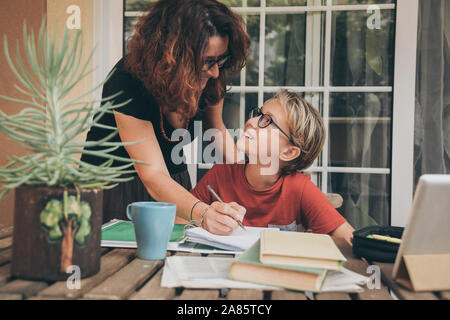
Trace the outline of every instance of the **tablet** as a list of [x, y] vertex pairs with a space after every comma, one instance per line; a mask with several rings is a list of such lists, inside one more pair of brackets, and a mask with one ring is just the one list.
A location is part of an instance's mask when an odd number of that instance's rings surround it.
[[[411, 211], [402, 237], [402, 241], [397, 254], [392, 275], [393, 279], [397, 279], [399, 275], [399, 268], [405, 255], [410, 255], [414, 256], [421, 255], [450, 255], [450, 175], [437, 175], [424, 175], [420, 177], [416, 190]], [[426, 268], [430, 268], [427, 264]]]

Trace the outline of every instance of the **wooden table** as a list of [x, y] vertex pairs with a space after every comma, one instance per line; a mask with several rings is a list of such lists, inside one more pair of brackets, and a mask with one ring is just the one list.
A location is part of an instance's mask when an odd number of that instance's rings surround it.
[[[12, 278], [10, 274], [10, 263], [12, 251], [12, 227], [0, 230], [0, 300], [7, 299], [19, 300], [24, 299], [40, 300], [77, 299], [150, 300], [296, 300], [306, 300], [312, 298], [303, 293], [285, 290], [274, 291], [239, 289], [222, 290], [214, 289], [161, 288], [160, 283], [163, 269], [164, 261], [147, 261], [136, 258], [136, 249], [102, 248], [101, 268], [98, 274], [81, 280], [80, 289], [68, 289], [66, 281], [52, 282], [20, 280]], [[324, 293], [314, 294], [314, 299], [319, 300], [392, 300], [390, 288], [399, 299], [449, 299], [450, 292], [437, 292], [415, 293], [400, 287], [390, 279], [393, 264], [385, 264], [377, 263], [381, 270], [383, 283], [380, 289], [367, 289], [358, 293]], [[343, 266], [366, 276], [371, 276], [367, 272], [368, 263], [354, 257], [348, 244], [337, 241], [339, 247], [348, 260]], [[168, 255], [175, 254], [181, 255], [186, 253], [176, 252], [168, 252]]]

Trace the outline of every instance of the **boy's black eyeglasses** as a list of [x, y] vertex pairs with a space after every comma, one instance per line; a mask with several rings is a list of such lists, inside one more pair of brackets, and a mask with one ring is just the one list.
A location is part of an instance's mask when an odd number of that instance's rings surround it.
[[217, 64], [219, 69], [223, 67], [226, 62], [230, 59], [231, 55], [226, 55], [221, 57], [220, 57], [217, 59], [207, 59], [205, 62], [201, 71], [205, 71], [204, 72], [208, 71], [213, 68], [215, 64]]
[[265, 128], [271, 124], [275, 125], [288, 139], [291, 143], [295, 145], [295, 144], [292, 138], [284, 131], [280, 128], [280, 126], [275, 123], [270, 115], [262, 112], [261, 108], [258, 107], [251, 110], [250, 114], [250, 118], [255, 117], [260, 117], [258, 120], [258, 127], [261, 128]]

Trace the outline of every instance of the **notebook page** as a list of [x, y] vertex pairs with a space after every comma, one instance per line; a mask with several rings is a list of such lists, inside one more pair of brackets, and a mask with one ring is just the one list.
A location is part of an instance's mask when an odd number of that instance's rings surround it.
[[255, 227], [246, 227], [246, 231], [240, 228], [235, 229], [233, 233], [229, 236], [225, 236], [213, 234], [200, 227], [194, 227], [196, 228], [187, 229], [185, 233], [189, 241], [201, 243], [211, 245], [220, 248], [228, 250], [244, 251], [253, 245], [260, 237], [261, 231], [267, 228]]

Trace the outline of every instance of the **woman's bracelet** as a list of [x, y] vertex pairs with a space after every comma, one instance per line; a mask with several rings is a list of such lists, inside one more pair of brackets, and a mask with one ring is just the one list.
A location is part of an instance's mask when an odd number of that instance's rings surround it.
[[203, 227], [204, 217], [206, 213], [210, 207], [209, 205], [202, 213], [201, 216], [200, 226]]
[[192, 221], [192, 216], [194, 207], [199, 203], [203, 201], [199, 200], [193, 205], [192, 209], [191, 207], [190, 217], [190, 221]]

